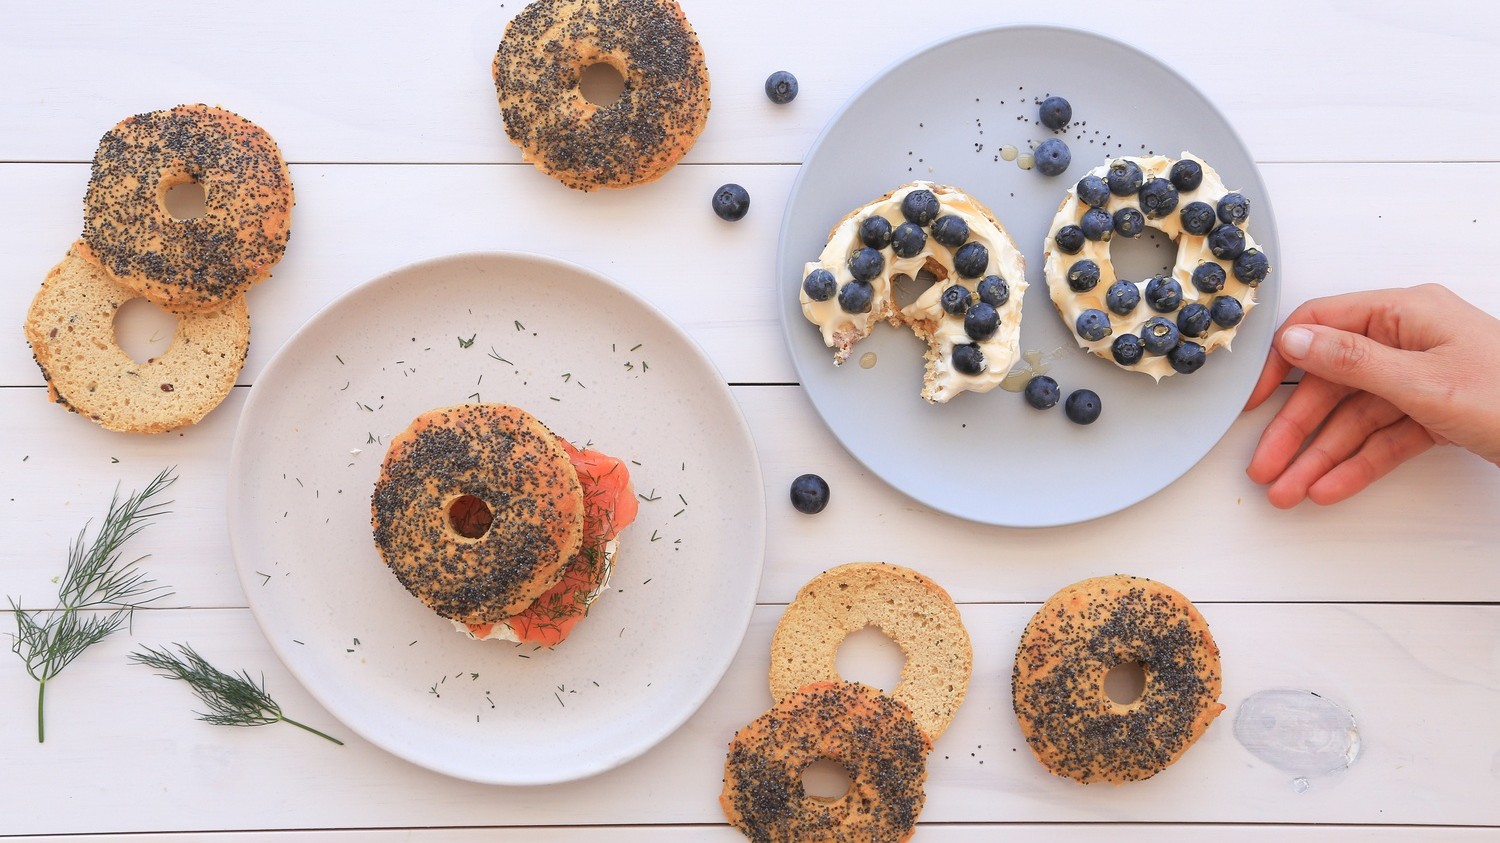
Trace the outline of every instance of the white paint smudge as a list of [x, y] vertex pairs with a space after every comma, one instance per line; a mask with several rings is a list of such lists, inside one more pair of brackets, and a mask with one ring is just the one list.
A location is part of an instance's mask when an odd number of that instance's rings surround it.
[[1234, 727], [1235, 738], [1254, 756], [1280, 770], [1294, 775], [1293, 788], [1300, 793], [1312, 786], [1307, 778], [1339, 771], [1351, 766], [1359, 754], [1360, 740], [1357, 725], [1352, 715], [1340, 705], [1311, 691], [1292, 689], [1273, 689], [1255, 693], [1238, 706]]

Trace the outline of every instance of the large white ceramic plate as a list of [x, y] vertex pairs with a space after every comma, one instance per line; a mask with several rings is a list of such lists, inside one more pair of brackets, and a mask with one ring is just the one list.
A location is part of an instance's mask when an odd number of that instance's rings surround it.
[[[1044, 26], [1019, 26], [972, 32], [928, 47], [892, 66], [852, 97], [815, 142], [791, 192], [777, 253], [782, 324], [801, 380], [820, 415], [852, 454], [892, 486], [932, 508], [972, 520], [1009, 526], [1048, 526], [1077, 522], [1116, 512], [1157, 492], [1185, 473], [1215, 445], [1240, 413], [1269, 347], [1284, 273], [1268, 193], [1245, 146], [1215, 107], [1187, 81], [1151, 57], [1120, 43], [1082, 31]], [[1068, 186], [1110, 156], [1153, 152], [1174, 156], [1186, 149], [1204, 158], [1253, 203], [1249, 229], [1271, 257], [1274, 270], [1229, 351], [1215, 351], [1202, 371], [1160, 382], [1083, 354], [1052, 306], [1041, 274], [1044, 234]], [[904, 183], [919, 178], [962, 187], [992, 207], [1027, 257], [1029, 289], [1023, 304], [1022, 349], [1065, 352], [1050, 371], [1065, 391], [1090, 387], [1102, 397], [1104, 415], [1089, 428], [1070, 424], [1059, 407], [1040, 413], [1007, 391], [961, 395], [946, 405], [928, 405], [919, 398], [923, 346], [907, 331], [880, 326], [857, 346], [851, 362], [837, 369], [816, 328], [801, 315], [797, 294], [804, 262], [817, 258], [830, 228], [848, 212]], [[1004, 144], [1025, 150], [1053, 133], [1038, 125], [1036, 99], [1051, 93], [1070, 99], [1076, 124], [1064, 136], [1074, 156], [1067, 173], [1052, 179], [997, 158]], [[1138, 278], [1166, 269], [1171, 262], [1170, 242], [1159, 250], [1148, 244], [1115, 245], [1115, 261]], [[877, 354], [873, 369], [854, 364], [866, 351]], [[1204, 57], [1202, 73], [1221, 72], [1211, 57]]]
[[[467, 254], [416, 264], [371, 281], [338, 299], [303, 326], [275, 356], [251, 391], [232, 447], [229, 518], [233, 551], [250, 606], [278, 655], [316, 698], [351, 729], [398, 756], [445, 774], [488, 783], [523, 784], [558, 782], [595, 774], [634, 758], [671, 733], [699, 707], [727, 669], [747, 627], [759, 583], [764, 543], [763, 489], [751, 437], [728, 387], [694, 343], [650, 305], [598, 275], [556, 260], [517, 254]], [[623, 535], [613, 584], [564, 643], [552, 650], [467, 639], [408, 594], [380, 560], [370, 537], [370, 495], [390, 438], [428, 408], [479, 400], [526, 407], [561, 436], [627, 459], [641, 500], [639, 519]]]

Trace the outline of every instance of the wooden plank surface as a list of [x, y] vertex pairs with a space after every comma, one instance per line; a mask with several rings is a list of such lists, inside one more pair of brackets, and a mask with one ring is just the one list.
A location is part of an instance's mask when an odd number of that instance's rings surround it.
[[[768, 707], [769, 640], [782, 607], [759, 607], [733, 670], [688, 724], [639, 760], [588, 780], [543, 788], [505, 788], [466, 783], [414, 768], [352, 735], [318, 707], [278, 664], [246, 610], [164, 610], [139, 613], [133, 631], [94, 648], [48, 689], [48, 743], [35, 743], [30, 708], [34, 686], [19, 670], [0, 671], [0, 697], [8, 708], [0, 748], [14, 773], [0, 795], [5, 830], [12, 833], [510, 825], [720, 823], [717, 800], [725, 744], [737, 729]], [[1037, 607], [1033, 604], [965, 604], [961, 609], [974, 643], [975, 669], [967, 700], [930, 757], [926, 823], [1169, 823], [1500, 824], [1500, 804], [1492, 799], [1500, 772], [1500, 724], [1488, 714], [1500, 706], [1500, 658], [1480, 662], [1456, 640], [1500, 641], [1500, 608], [1492, 606], [1200, 603], [1223, 654], [1227, 711], [1177, 764], [1151, 780], [1120, 787], [1089, 787], [1050, 775], [1029, 755], [1010, 709], [1010, 668], [1020, 631]], [[1235, 738], [1232, 718], [1246, 697], [1270, 688], [1306, 689], [1336, 702], [1354, 715], [1362, 749], [1348, 770], [1309, 778], [1307, 787], [1250, 754]], [[288, 726], [235, 729], [193, 721], [195, 701], [184, 687], [124, 661], [131, 648], [185, 640], [218, 664], [264, 672], [268, 687], [290, 715], [349, 741], [339, 748]], [[844, 665], [850, 678], [873, 677], [890, 664], [881, 648], [862, 645]]]
[[[681, 3], [702, 41], [713, 82], [713, 111], [689, 162], [797, 162], [834, 111], [870, 77], [907, 54], [938, 39], [979, 27], [1042, 21], [1097, 31], [1132, 44], [1189, 77], [1224, 111], [1262, 161], [1494, 161], [1500, 128], [1500, 66], [1487, 9], [1459, 0], [1419, 4], [1374, 3], [1318, 5], [1280, 0], [1206, 16], [1202, 3], [1174, 0], [1135, 14], [1092, 2], [1017, 9], [978, 0], [950, 0], [921, 13], [892, 4], [776, 2], [745, 8], [711, 0]], [[27, 81], [0, 90], [0, 160], [88, 161], [101, 133], [126, 115], [185, 100], [228, 103], [273, 131], [291, 161], [428, 162], [517, 161], [519, 155], [503, 137], [489, 67], [506, 22], [524, 3], [476, 0], [414, 6], [276, 1], [236, 7], [158, 1], [93, 5], [82, 15], [63, 5], [7, 0], [0, 38], [0, 78]], [[776, 109], [762, 94], [767, 73], [784, 67], [798, 74], [802, 90], [792, 108]], [[1221, 37], [1185, 35], [1204, 28]]]

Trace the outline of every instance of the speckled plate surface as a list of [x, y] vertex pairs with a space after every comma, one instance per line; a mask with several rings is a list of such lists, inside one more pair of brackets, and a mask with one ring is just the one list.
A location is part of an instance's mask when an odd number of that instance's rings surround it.
[[[1241, 411], [1269, 349], [1284, 272], [1269, 197], [1249, 152], [1217, 109], [1185, 79], [1135, 48], [1089, 33], [1047, 26], [1016, 26], [967, 33], [924, 49], [890, 67], [850, 99], [813, 145], [790, 194], [777, 257], [779, 307], [792, 358], [817, 411], [848, 450], [883, 480], [926, 506], [974, 521], [1013, 526], [1051, 526], [1083, 521], [1119, 511], [1155, 493], [1188, 471], [1219, 441]], [[1259, 307], [1246, 317], [1230, 351], [1215, 351], [1201, 371], [1156, 383], [1147, 375], [1125, 371], [1081, 351], [1051, 304], [1041, 270], [1045, 232], [1067, 188], [1090, 169], [1115, 155], [1178, 154], [1185, 150], [1203, 157], [1253, 203], [1249, 229], [1271, 258], [1274, 274], [1259, 289]], [[993, 208], [1026, 257], [1029, 288], [1023, 304], [1022, 349], [1046, 353], [1063, 350], [1049, 371], [1064, 391], [1088, 387], [1100, 394], [1104, 413], [1092, 427], [1073, 425], [1058, 408], [1034, 411], [1019, 395], [1001, 390], [959, 396], [946, 405], [929, 405], [920, 399], [924, 346], [907, 330], [882, 325], [856, 346], [851, 362], [837, 369], [815, 326], [803, 318], [797, 296], [804, 263], [818, 257], [830, 228], [850, 211], [916, 178], [959, 186]], [[1023, 152], [1054, 134], [1037, 123], [1037, 97], [1064, 95], [1073, 105], [1074, 123], [1063, 136], [1073, 153], [1066, 173], [1052, 179], [999, 157], [1006, 144]], [[1113, 249], [1125, 277], [1146, 277], [1171, 266], [1172, 245], [1164, 238]], [[857, 364], [867, 351], [876, 354], [872, 369]]]
[[[674, 731], [699, 707], [727, 669], [747, 627], [759, 582], [764, 544], [764, 491], [751, 437], [725, 382], [693, 342], [650, 305], [600, 276], [557, 260], [518, 254], [470, 254], [416, 264], [357, 287], [312, 318], [271, 360], [246, 402], [231, 455], [229, 518], [234, 555], [249, 605], [278, 655], [317, 699], [352, 730], [394, 754], [442, 773], [482, 782], [516, 784], [558, 782], [595, 774], [634, 758]], [[469, 640], [407, 593], [383, 564], [370, 537], [370, 495], [390, 438], [428, 408], [476, 400], [511, 403], [528, 409], [561, 436], [631, 461], [632, 480], [643, 497], [638, 520], [623, 534], [612, 587], [556, 650]]]

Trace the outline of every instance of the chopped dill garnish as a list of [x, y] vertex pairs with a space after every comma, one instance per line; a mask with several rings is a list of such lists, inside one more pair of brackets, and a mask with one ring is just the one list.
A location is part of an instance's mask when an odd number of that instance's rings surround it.
[[473, 333], [470, 338], [466, 340], [460, 336], [456, 338], [460, 347], [466, 349], [472, 347], [477, 336], [477, 331], [474, 335]]
[[512, 362], [498, 354], [493, 345], [492, 345], [487, 356], [491, 357], [491, 358], [509, 365], [513, 365]]
[[633, 352], [633, 351], [637, 350], [642, 347], [643, 343], [638, 343], [630, 349], [629, 350]]
[[637, 493], [637, 496], [646, 502], [653, 502], [661, 499], [655, 493], [654, 487], [649, 494], [643, 494]]
[[514, 326], [517, 331], [525, 331], [525, 326], [518, 320], [514, 320]]

